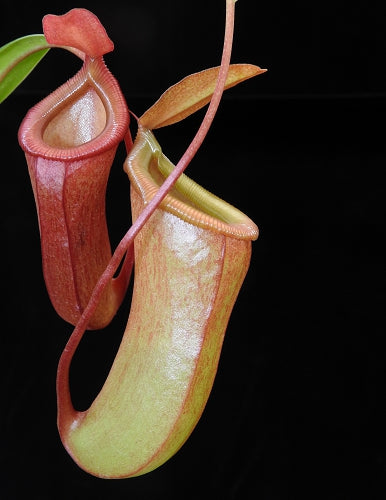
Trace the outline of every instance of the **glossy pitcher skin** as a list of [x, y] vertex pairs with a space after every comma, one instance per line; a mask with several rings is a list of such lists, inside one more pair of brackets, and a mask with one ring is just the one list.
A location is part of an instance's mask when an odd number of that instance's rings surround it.
[[[213, 385], [227, 323], [250, 262], [251, 241], [258, 237], [257, 227], [250, 219], [235, 208], [211, 194], [183, 174], [152, 216], [135, 240], [135, 277], [132, 303], [129, 318], [121, 344], [108, 377], [100, 393], [87, 411], [74, 414], [66, 421], [65, 413], [61, 424], [63, 441], [71, 456], [87, 471], [99, 477], [128, 477], [146, 473], [161, 465], [182, 446], [199, 420]], [[131, 201], [134, 220], [151, 198], [173, 166], [163, 154], [152, 132], [141, 128], [124, 167], [131, 181]]]
[[[25, 153], [36, 204], [40, 230], [43, 272], [49, 296], [58, 314], [69, 323], [76, 324], [89, 300], [91, 292], [111, 257], [111, 251], [105, 213], [105, 196], [108, 177], [118, 145], [127, 133], [129, 121], [127, 105], [117, 82], [105, 65], [102, 56], [95, 57], [85, 54], [83, 66], [75, 76], [31, 109], [23, 121], [19, 130], [19, 142]], [[110, 322], [120, 304], [126, 289], [131, 261], [129, 256], [120, 278], [111, 281], [88, 327], [92, 329], [104, 327]]]

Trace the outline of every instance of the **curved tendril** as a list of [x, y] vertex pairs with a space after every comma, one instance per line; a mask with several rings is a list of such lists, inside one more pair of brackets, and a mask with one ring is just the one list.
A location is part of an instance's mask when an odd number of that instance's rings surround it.
[[104, 289], [114, 275], [126, 253], [132, 250], [133, 243], [136, 236], [187, 167], [202, 144], [209, 130], [221, 100], [229, 68], [233, 42], [234, 22], [235, 0], [226, 0], [226, 9], [225, 30], [221, 64], [214, 92], [203, 120], [197, 132], [187, 149], [171, 173], [166, 179], [155, 195], [143, 210], [117, 246], [110, 261], [95, 287], [89, 301], [66, 346], [59, 361], [57, 375], [58, 421], [64, 430], [69, 426], [76, 416], [80, 416], [82, 412], [77, 412], [72, 405], [69, 383], [69, 369], [73, 355], [87, 327], [89, 321], [97, 306]]

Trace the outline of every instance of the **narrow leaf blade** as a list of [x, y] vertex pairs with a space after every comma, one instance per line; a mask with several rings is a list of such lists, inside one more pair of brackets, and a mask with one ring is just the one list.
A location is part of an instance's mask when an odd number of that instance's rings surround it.
[[30, 73], [48, 51], [50, 47], [44, 36], [36, 34], [19, 38], [5, 45], [0, 48], [0, 103], [6, 99]]
[[[209, 102], [214, 91], [219, 71], [219, 67], [214, 67], [188, 76], [165, 91], [155, 104], [144, 113], [139, 120], [142, 125], [150, 130], [159, 128], [176, 123], [197, 111]], [[254, 65], [248, 64], [232, 64], [229, 69], [225, 89], [232, 87], [245, 80], [265, 72], [266, 70]]]

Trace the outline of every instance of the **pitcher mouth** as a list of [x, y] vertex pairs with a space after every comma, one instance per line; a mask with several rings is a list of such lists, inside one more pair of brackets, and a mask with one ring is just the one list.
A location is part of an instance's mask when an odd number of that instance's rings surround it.
[[28, 112], [19, 129], [19, 143], [23, 150], [29, 154], [55, 160], [71, 160], [89, 157], [101, 153], [114, 147], [123, 140], [128, 128], [129, 120], [129, 115], [126, 103], [117, 82], [106, 66], [102, 58], [92, 59], [87, 57], [84, 65], [76, 75], [36, 105]]
[[[160, 204], [160, 208], [194, 225], [220, 233], [237, 239], [250, 240], [257, 240], [259, 232], [258, 227], [249, 217], [239, 210], [210, 192], [195, 182], [183, 173], [173, 187]], [[163, 182], [175, 167], [164, 154], [154, 135], [150, 130], [140, 127], [133, 148], [125, 162], [124, 169], [128, 175], [133, 187], [141, 196], [145, 205], [151, 200]]]

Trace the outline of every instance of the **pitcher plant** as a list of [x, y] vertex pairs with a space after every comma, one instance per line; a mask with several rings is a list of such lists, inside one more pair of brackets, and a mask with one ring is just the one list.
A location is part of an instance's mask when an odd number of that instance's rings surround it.
[[[258, 238], [258, 228], [249, 217], [194, 182], [184, 172], [204, 140], [214, 118], [224, 90], [266, 71], [252, 64], [230, 64], [236, 0], [225, 0], [226, 12], [223, 52], [220, 65], [188, 76], [164, 92], [156, 103], [138, 118], [129, 108], [118, 83], [105, 64], [104, 55], [113, 50], [114, 45], [97, 17], [86, 9], [76, 8], [63, 15], [46, 15], [43, 19], [43, 35], [31, 35], [11, 42], [0, 49], [0, 101], [5, 99], [52, 48], [65, 48], [83, 60], [82, 68], [75, 75], [30, 110], [22, 122], [18, 134], [20, 144], [25, 154], [35, 199], [40, 233], [43, 274], [50, 299], [58, 314], [75, 327], [60, 357], [57, 374], [58, 429], [63, 445], [77, 464], [89, 473], [101, 478], [126, 478], [150, 472], [168, 460], [186, 441], [203, 413], [214, 382], [227, 324], [250, 263], [252, 242]], [[80, 412], [73, 407], [69, 381], [71, 360], [86, 330], [104, 328], [112, 321], [127, 291], [134, 263], [133, 292], [128, 320], [119, 349], [103, 387], [88, 409]], [[132, 225], [112, 253], [105, 213], [107, 180], [118, 147], [123, 141], [128, 152], [123, 167], [130, 183]], [[198, 131], [178, 163], [174, 166], [163, 152], [154, 131], [182, 120], [205, 106], [207, 110]], [[130, 127], [136, 128], [133, 142]]]

